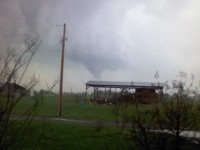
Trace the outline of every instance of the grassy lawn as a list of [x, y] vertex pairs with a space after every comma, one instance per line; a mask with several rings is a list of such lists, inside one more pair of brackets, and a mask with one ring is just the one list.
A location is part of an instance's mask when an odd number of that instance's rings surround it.
[[[98, 150], [105, 149], [129, 149], [133, 147], [134, 143], [130, 141], [130, 132], [126, 130], [122, 133], [121, 133], [115, 128], [102, 127], [100, 126], [93, 127], [81, 125], [69, 125], [56, 123], [39, 122], [34, 121], [31, 125], [27, 132], [22, 144], [24, 146], [19, 149], [33, 149], [34, 146], [37, 145], [36, 149], [86, 149], [88, 150], [93, 149]], [[113, 107], [112, 105], [101, 105], [85, 103], [81, 105], [76, 100], [72, 99], [65, 98], [63, 102], [63, 109], [62, 118], [75, 119], [87, 120], [108, 121], [114, 121], [114, 115], [112, 111]], [[41, 103], [39, 111], [37, 116], [48, 117], [58, 117], [58, 97], [45, 97]], [[22, 113], [33, 104], [33, 99], [29, 97], [25, 97], [18, 103], [14, 110], [13, 114], [17, 115]], [[196, 149], [196, 145], [189, 143], [182, 149]], [[139, 105], [139, 109], [150, 108], [154, 105]], [[134, 113], [135, 109], [134, 110], [135, 106], [131, 106], [133, 107], [128, 108], [128, 113]], [[2, 100], [0, 104], [3, 104]], [[184, 139], [183, 143], [186, 143]], [[37, 140], [41, 138], [41, 140]]]
[[[128, 132], [123, 134], [118, 132], [116, 129], [110, 128], [103, 128], [99, 130], [98, 131], [96, 127], [91, 127], [75, 125], [67, 125], [51, 123], [46, 123], [46, 124], [39, 122], [36, 122], [32, 123], [31, 127], [28, 131], [26, 136], [25, 136], [22, 149], [31, 149], [37, 145], [36, 149], [60, 149], [58, 150], [63, 149], [73, 150], [77, 149], [86, 150], [91, 150], [95, 149], [96, 150], [111, 149], [116, 150], [116, 149], [120, 150], [129, 149], [132, 144], [131, 142], [127, 140], [128, 136]], [[42, 134], [43, 133], [42, 137], [38, 144], [38, 140]]]
[[[113, 121], [113, 119], [112, 106], [105, 105], [91, 104], [84, 102], [83, 104], [77, 103], [78, 102], [74, 99], [66, 99], [66, 97], [63, 101], [62, 112], [62, 118], [75, 119], [89, 120], [108, 121]], [[38, 113], [37, 116], [48, 117], [58, 117], [58, 97], [45, 97], [41, 103], [40, 104], [40, 108]], [[20, 114], [24, 112], [24, 110], [25, 110], [33, 104], [32, 101], [33, 100], [29, 97], [25, 98], [24, 98], [18, 103], [13, 112], [13, 114]]]
[[[91, 104], [87, 102], [83, 102], [81, 105], [79, 100], [78, 104], [76, 99], [72, 99], [64, 98], [62, 108], [62, 118], [74, 119], [87, 120], [107, 121], [114, 121], [114, 115], [112, 111], [114, 106], [113, 105], [109, 105]], [[46, 117], [58, 117], [58, 97], [51, 96], [53, 97], [44, 97], [44, 98], [40, 104], [40, 108], [38, 113], [37, 116]], [[13, 114], [20, 114], [24, 112], [28, 107], [32, 106], [32, 101], [33, 101], [31, 97], [26, 97], [21, 100], [20, 101], [15, 108]], [[128, 111], [130, 113], [134, 113], [135, 109], [134, 110], [135, 106], [129, 106]], [[139, 106], [141, 109], [145, 107], [145, 108], [152, 107], [152, 105], [141, 105]]]
[[[130, 132], [127, 130], [120, 132], [116, 128], [100, 127], [102, 128], [97, 127], [93, 127], [81, 125], [67, 125], [57, 123], [39, 122], [34, 121], [29, 127], [20, 145], [19, 149], [29, 150], [34, 149], [40, 150], [44, 149], [53, 150], [58, 150], [62, 149], [73, 150], [77, 149], [84, 150], [103, 150], [107, 149], [112, 150], [121, 150], [136, 149], [134, 150], [144, 149], [144, 147], [137, 145], [135, 141], [131, 140]], [[181, 141], [181, 149], [189, 150], [190, 149], [198, 150], [200, 146], [183, 139]], [[168, 137], [166, 145], [166, 149], [173, 149], [174, 147], [172, 139], [173, 135], [165, 134], [166, 137]], [[152, 149], [159, 149], [155, 141], [152, 141], [151, 137], [155, 134], [148, 134], [148, 141], [153, 143], [150, 143]]]
[[[62, 114], [61, 118], [73, 119], [84, 120], [106, 121], [115, 121], [115, 114], [113, 113], [114, 105], [103, 105], [85, 102], [84, 100], [80, 101], [81, 100], [77, 101], [76, 99], [71, 99], [68, 97], [64, 97], [63, 101]], [[43, 99], [40, 103], [39, 108], [39, 112], [38, 110], [37, 116], [42, 117], [59, 117], [58, 114], [58, 96], [47, 96], [43, 98]], [[12, 113], [12, 114], [17, 115], [24, 113], [27, 109], [33, 105], [33, 98], [31, 97], [23, 97], [17, 105]], [[139, 103], [138, 108], [142, 110], [146, 110], [155, 106], [157, 104], [140, 104]], [[134, 105], [129, 105], [127, 110], [127, 114], [130, 116], [134, 115], [136, 110]], [[151, 124], [152, 120], [152, 118], [147, 116], [148, 115], [143, 115], [147, 118], [145, 118], [146, 122], [144, 123], [148, 123]], [[118, 117], [119, 121], [120, 121], [121, 117]], [[81, 101], [84, 104], [80, 104]], [[200, 123], [198, 123], [199, 125], [199, 129], [200, 127]], [[122, 112], [119, 113], [123, 114]], [[196, 103], [193, 104], [196, 105]]]

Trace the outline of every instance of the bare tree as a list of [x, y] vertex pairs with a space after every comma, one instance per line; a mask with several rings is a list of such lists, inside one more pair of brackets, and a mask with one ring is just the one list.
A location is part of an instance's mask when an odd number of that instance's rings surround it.
[[130, 119], [129, 118], [128, 110], [129, 108], [129, 104], [125, 102], [120, 103], [118, 100], [117, 101], [114, 105], [112, 111], [113, 112], [115, 121], [117, 128], [120, 128], [120, 132], [122, 132], [126, 126]]
[[[0, 103], [1, 103], [0, 108], [0, 149], [4, 149], [13, 148], [19, 147], [25, 132], [26, 132], [31, 122], [39, 107], [39, 103], [42, 97], [43, 96], [32, 98], [33, 104], [28, 108], [21, 114], [13, 118], [12, 117], [12, 113], [14, 109], [21, 99], [29, 93], [38, 83], [40, 77], [34, 73], [30, 79], [23, 85], [24, 89], [18, 96], [15, 92], [14, 86], [21, 84], [30, 65], [32, 59], [38, 50], [38, 46], [40, 45], [40, 40], [39, 36], [30, 36], [25, 39], [24, 49], [21, 53], [13, 49], [8, 48], [7, 53], [4, 59], [0, 59]], [[57, 83], [55, 82], [52, 87]], [[1, 94], [4, 93], [4, 96]], [[19, 124], [19, 120], [21, 120], [20, 122]]]
[[124, 96], [123, 97], [124, 91], [121, 91], [120, 95], [118, 98], [116, 95], [114, 102], [113, 102], [114, 104], [112, 110], [112, 114], [113, 112], [115, 122], [118, 129], [120, 129], [120, 132], [123, 132], [124, 128], [128, 125], [126, 124], [129, 123], [130, 119], [130, 115], [129, 110], [131, 109], [130, 106], [132, 106], [132, 100], [133, 102], [132, 96], [133, 98], [132, 94], [131, 94]]

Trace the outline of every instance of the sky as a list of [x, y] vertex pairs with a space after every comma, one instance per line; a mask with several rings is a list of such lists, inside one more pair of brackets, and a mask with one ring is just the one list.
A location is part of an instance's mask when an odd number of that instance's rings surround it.
[[[40, 76], [40, 83], [37, 85], [36, 90], [45, 89], [46, 85], [45, 83], [52, 84], [54, 80], [58, 78], [60, 73], [61, 49], [60, 42], [63, 30], [63, 26], [56, 26], [66, 23], [67, 31], [66, 30], [67, 38], [65, 50], [64, 77], [64, 91], [81, 92], [85, 90], [85, 83], [90, 80], [141, 82], [156, 82], [155, 73], [159, 71], [159, 83], [176, 79], [180, 71], [184, 71], [187, 75], [188, 83], [191, 77], [191, 73], [195, 75], [195, 85], [199, 87], [200, 75], [199, 63], [200, 57], [200, 0], [115, 0], [19, 0], [0, 0], [0, 54], [3, 56], [7, 47], [21, 49], [23, 41], [27, 34], [38, 34], [42, 42], [37, 53], [32, 62], [27, 74], [27, 77], [34, 72]], [[53, 91], [58, 91], [59, 85], [57, 85]]]

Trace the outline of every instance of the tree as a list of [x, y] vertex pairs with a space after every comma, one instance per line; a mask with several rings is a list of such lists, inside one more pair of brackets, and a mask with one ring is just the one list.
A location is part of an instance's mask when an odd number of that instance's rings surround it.
[[199, 103], [196, 98], [196, 94], [194, 90], [193, 90], [191, 86], [187, 87], [186, 88], [186, 83], [182, 81], [182, 79], [178, 81], [177, 80], [173, 80], [171, 85], [172, 86], [168, 85], [168, 90], [171, 90], [171, 93], [162, 104], [163, 116], [165, 119], [163, 123], [165, 128], [170, 132], [175, 135], [175, 147], [176, 149], [180, 149], [180, 137], [181, 133], [187, 130], [193, 130], [193, 131], [197, 130], [199, 122], [200, 107]]
[[[194, 77], [193, 75], [192, 82], [187, 87], [186, 80], [186, 75], [183, 71], [179, 73], [180, 80], [174, 80], [170, 83], [167, 81], [165, 87], [166, 93], [162, 102], [150, 108], [139, 110], [141, 109], [137, 109], [135, 114], [132, 115], [132, 134], [133, 140], [138, 141], [136, 142], [146, 150], [151, 149], [170, 149], [172, 148], [177, 149], [181, 149], [181, 145], [184, 145], [184, 142], [181, 143], [181, 141], [187, 141], [193, 139], [188, 137], [187, 140], [182, 138], [181, 135], [184, 131], [196, 131], [199, 127], [200, 117], [199, 119], [200, 111], [200, 105], [196, 98], [198, 98], [197, 94], [192, 86]], [[170, 144], [174, 147], [169, 147]]]
[[[35, 114], [37, 113], [42, 95], [37, 96], [32, 99], [32, 105], [24, 111], [21, 115], [12, 118], [12, 113], [14, 109], [21, 99], [29, 93], [38, 83], [40, 77], [33, 74], [31, 78], [26, 83], [24, 80], [26, 72], [30, 65], [32, 59], [36, 53], [41, 42], [39, 36], [30, 36], [25, 39], [24, 44], [24, 49], [21, 53], [13, 49], [7, 48], [7, 53], [4, 58], [0, 59], [0, 92], [5, 91], [7, 96], [0, 96], [0, 104], [1, 102], [0, 109], [0, 149], [4, 149], [13, 148], [19, 147], [24, 136], [24, 135], [28, 128]], [[22, 80], [24, 83], [24, 89], [19, 95], [15, 95], [12, 91], [13, 90], [12, 85], [18, 85], [22, 84]], [[52, 87], [57, 83], [55, 82]]]

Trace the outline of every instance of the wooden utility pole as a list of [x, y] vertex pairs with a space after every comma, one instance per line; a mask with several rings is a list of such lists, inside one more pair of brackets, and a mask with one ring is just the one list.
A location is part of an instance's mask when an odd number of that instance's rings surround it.
[[64, 61], [64, 54], [65, 44], [66, 36], [65, 38], [66, 34], [66, 25], [64, 22], [64, 27], [62, 41], [62, 49], [61, 60], [61, 64], [60, 79], [60, 85], [59, 100], [59, 113], [58, 111], [60, 117], [62, 114], [62, 104], [63, 90], [63, 75]]

